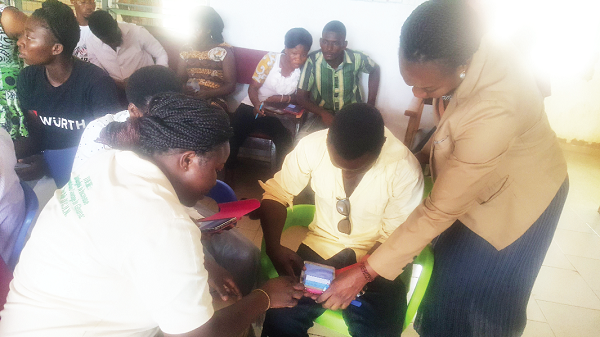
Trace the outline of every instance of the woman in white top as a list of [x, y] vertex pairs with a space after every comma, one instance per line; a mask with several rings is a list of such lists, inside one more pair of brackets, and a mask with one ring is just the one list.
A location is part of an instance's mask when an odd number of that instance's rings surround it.
[[203, 100], [174, 93], [165, 93], [153, 97], [144, 116], [109, 124], [100, 135], [100, 140], [114, 149], [96, 155], [53, 197], [43, 210], [17, 265], [4, 310], [0, 312], [0, 336], [27, 336], [103, 336], [154, 337], [160, 329], [166, 337], [238, 336], [269, 308], [294, 306], [303, 294], [304, 287], [291, 278], [272, 279], [243, 298], [238, 298], [231, 306], [214, 311], [208, 283], [224, 286], [226, 280], [208, 272], [212, 266], [204, 257], [200, 231], [189, 215], [188, 208], [196, 204], [216, 183], [217, 171], [222, 168], [229, 152], [228, 143], [231, 133], [227, 114]]
[[292, 142], [292, 136], [277, 117], [266, 116], [264, 106], [270, 103], [295, 103], [295, 93], [301, 72], [300, 68], [304, 65], [312, 44], [312, 37], [308, 31], [302, 28], [293, 28], [285, 34], [285, 48], [282, 54], [272, 52], [265, 55], [258, 64], [249, 87], [247, 96], [236, 110], [233, 121], [234, 136], [230, 139], [231, 153], [227, 165], [228, 169], [234, 167], [239, 149], [250, 133], [257, 130], [269, 136], [275, 144], [277, 152], [277, 162], [279, 168], [286, 154], [291, 150]]

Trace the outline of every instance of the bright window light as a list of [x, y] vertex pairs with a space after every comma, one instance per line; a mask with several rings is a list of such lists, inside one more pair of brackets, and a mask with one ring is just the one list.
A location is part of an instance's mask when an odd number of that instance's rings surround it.
[[168, 1], [162, 1], [162, 9], [164, 16], [163, 25], [167, 30], [171, 32], [174, 37], [184, 40], [191, 38], [193, 31], [193, 16], [201, 6], [209, 5], [207, 0], [170, 0]]
[[600, 1], [596, 0], [482, 0], [477, 3], [486, 17], [493, 35], [499, 38], [517, 40], [521, 42], [524, 47], [525, 54], [533, 69], [545, 76], [552, 79], [581, 76], [592, 65], [594, 58], [600, 50], [600, 22], [597, 18], [600, 8]]

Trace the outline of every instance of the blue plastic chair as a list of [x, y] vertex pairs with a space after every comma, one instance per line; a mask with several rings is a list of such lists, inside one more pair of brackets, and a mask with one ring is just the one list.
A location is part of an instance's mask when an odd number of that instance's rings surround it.
[[69, 148], [56, 150], [45, 150], [43, 153], [44, 158], [48, 167], [50, 175], [55, 181], [56, 185], [59, 189], [66, 185], [70, 179], [70, 177], [74, 160], [78, 146]]
[[22, 250], [25, 244], [30, 227], [39, 207], [38, 199], [32, 188], [24, 182], [22, 180], [20, 183], [23, 189], [26, 208], [26, 215], [24, 220], [19, 230], [19, 232], [8, 263], [9, 269], [13, 271], [19, 259]]
[[237, 201], [238, 199], [235, 193], [231, 187], [221, 180], [217, 180], [217, 184], [211, 189], [207, 195], [209, 197], [216, 201], [218, 204], [223, 203]]

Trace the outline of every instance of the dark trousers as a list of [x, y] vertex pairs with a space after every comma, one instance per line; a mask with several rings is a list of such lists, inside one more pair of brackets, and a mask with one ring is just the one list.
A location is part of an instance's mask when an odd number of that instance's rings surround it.
[[212, 256], [216, 263], [229, 272], [232, 276], [236, 284], [244, 296], [250, 293], [257, 283], [260, 269], [260, 250], [236, 228], [224, 231], [222, 233], [210, 235], [202, 238], [202, 243], [204, 248], [205, 258]]
[[[381, 277], [378, 277], [367, 285], [364, 295], [358, 298], [361, 303], [360, 307], [351, 305], [343, 311], [343, 316], [352, 336], [400, 336], [402, 329], [407, 306], [406, 297], [406, 288], [403, 282], [398, 278], [392, 282]], [[302, 298], [297, 306], [292, 308], [272, 309], [267, 311], [262, 333], [263, 337], [307, 336], [307, 330], [313, 325], [313, 321], [322, 314], [325, 310], [321, 305], [309, 298]], [[306, 245], [302, 244], [297, 252], [304, 260], [329, 265], [339, 269], [357, 262], [355, 253], [350, 249], [343, 250], [328, 260], [324, 259]]]
[[280, 168], [285, 157], [291, 150], [293, 140], [291, 134], [277, 117], [267, 116], [255, 118], [253, 107], [242, 103], [236, 110], [234, 114], [232, 124], [234, 135], [230, 140], [230, 155], [226, 166], [229, 168], [234, 168], [237, 161], [237, 156], [240, 148], [251, 133], [255, 131], [259, 131], [269, 136], [275, 145], [277, 160], [277, 168]]

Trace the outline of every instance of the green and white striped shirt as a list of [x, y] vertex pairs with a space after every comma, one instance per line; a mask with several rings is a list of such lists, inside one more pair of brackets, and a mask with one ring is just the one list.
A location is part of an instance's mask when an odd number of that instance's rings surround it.
[[337, 112], [346, 104], [362, 102], [360, 91], [358, 85], [360, 73], [371, 73], [376, 65], [367, 55], [357, 51], [346, 49], [344, 52], [344, 60], [335, 70], [330, 66], [324, 58], [321, 50], [310, 53], [305, 64], [299, 81], [298, 88], [310, 92], [314, 102], [325, 109]]

